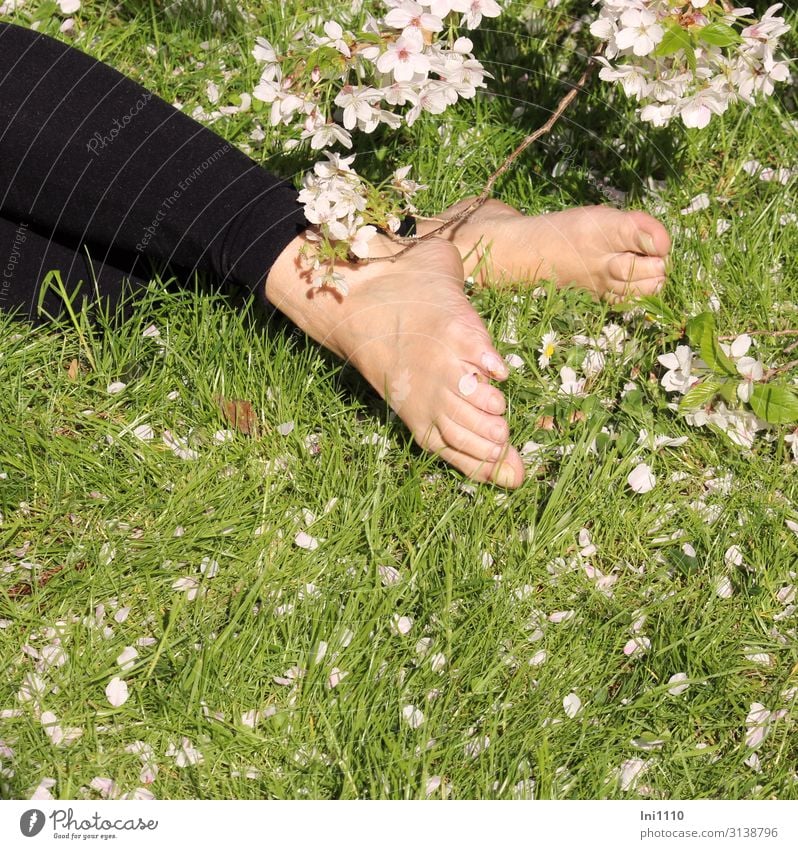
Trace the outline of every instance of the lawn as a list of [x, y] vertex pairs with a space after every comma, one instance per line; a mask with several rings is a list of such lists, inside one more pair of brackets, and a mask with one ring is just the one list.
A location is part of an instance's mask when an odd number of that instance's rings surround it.
[[[515, 492], [474, 484], [413, 445], [403, 425], [353, 371], [277, 316], [269, 319], [202, 291], [164, 292], [158, 280], [124, 324], [73, 321], [38, 329], [0, 317], [0, 663], [0, 797], [329, 798], [783, 798], [798, 797], [798, 611], [798, 473], [789, 424], [758, 432], [749, 448], [715, 428], [690, 426], [665, 393], [658, 356], [676, 350], [686, 317], [710, 310], [724, 336], [754, 331], [752, 352], [768, 366], [786, 365], [793, 337], [770, 332], [798, 329], [798, 90], [793, 82], [755, 109], [736, 106], [702, 132], [645, 128], [621, 94], [594, 83], [552, 133], [500, 182], [497, 196], [533, 214], [583, 203], [616, 202], [658, 213], [672, 231], [675, 247], [661, 314], [626, 303], [614, 308], [546, 285], [531, 291], [476, 291], [471, 299], [514, 366], [507, 387], [512, 438], [528, 461], [527, 481]], [[198, 116], [266, 166], [291, 177], [309, 165], [307, 150], [280, 156], [266, 109], [214, 116], [254, 87], [259, 72], [250, 52], [259, 33], [277, 43], [309, 17], [299, 0], [260, 4], [247, 0], [248, 20], [169, 12], [157, 3], [84, 2], [72, 35], [60, 33], [54, 2], [30, 3], [7, 17], [70, 40]], [[542, 121], [585, 62], [569, 26], [589, 3], [517, 3], [477, 40], [477, 53], [495, 77], [487, 94], [392, 137], [367, 137], [362, 158], [366, 171], [396, 153], [429, 188], [420, 201], [430, 213], [478, 189], [520, 139]], [[637, 494], [626, 479], [641, 461], [657, 476], [653, 490]], [[563, 394], [560, 370], [567, 366], [586, 382], [577, 395]], [[538, 363], [542, 337], [553, 330], [558, 340], [548, 365]], [[126, 686], [128, 698], [115, 708], [109, 699]]]

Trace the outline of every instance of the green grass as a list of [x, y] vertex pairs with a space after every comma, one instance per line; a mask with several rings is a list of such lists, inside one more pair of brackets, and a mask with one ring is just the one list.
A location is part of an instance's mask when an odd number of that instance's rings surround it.
[[[545, 446], [522, 488], [512, 493], [466, 485], [461, 475], [414, 447], [405, 429], [353, 372], [277, 318], [268, 322], [215, 296], [163, 293], [156, 282], [124, 326], [36, 329], [3, 318], [0, 336], [0, 473], [0, 709], [20, 711], [0, 720], [0, 737], [14, 754], [0, 754], [0, 795], [25, 799], [49, 776], [55, 798], [95, 797], [92, 778], [111, 777], [123, 793], [140, 787], [141, 758], [126, 748], [137, 740], [151, 745], [158, 774], [149, 788], [158, 798], [424, 798], [431, 778], [441, 778], [431, 796], [455, 798], [796, 798], [796, 703], [784, 694], [798, 684], [797, 616], [776, 595], [796, 580], [798, 538], [784, 522], [796, 518], [797, 474], [781, 428], [744, 451], [719, 433], [690, 427], [665, 405], [655, 356], [675, 346], [672, 331], [568, 293], [479, 293], [473, 301], [499, 340], [513, 325], [518, 342], [498, 344], [526, 361], [507, 383], [512, 441]], [[532, 212], [601, 200], [597, 179], [630, 193], [631, 204], [653, 208], [645, 180], [663, 180], [660, 214], [674, 232], [673, 268], [664, 301], [680, 315], [697, 313], [716, 295], [721, 333], [798, 327], [798, 225], [779, 222], [795, 208], [797, 183], [764, 183], [741, 170], [748, 158], [790, 167], [796, 163], [795, 88], [783, 87], [777, 98], [753, 111], [735, 109], [696, 136], [645, 132], [624, 100], [599, 87], [579, 101], [554, 135], [503, 180], [499, 196]], [[430, 212], [473, 191], [557, 99], [560, 62], [580, 63], [555, 26], [568, 10], [545, 11], [543, 31], [501, 19], [477, 54], [495, 59], [496, 96], [463, 105], [443, 123], [453, 143], [441, 145], [437, 122], [421, 120], [404, 138], [366, 140], [377, 155], [411, 146]], [[301, 21], [302, 3], [256, 5], [260, 20], [241, 23], [221, 37], [200, 20], [169, 20], [148, 4], [94, 4], [78, 17], [83, 47], [139, 79], [167, 99], [207, 107], [204, 84], [230, 70], [221, 103], [252, 88], [257, 73], [248, 53], [256, 33], [276, 37]], [[630, 340], [589, 386], [589, 398], [570, 403], [557, 396], [557, 369], [585, 356], [572, 335], [596, 335], [609, 320], [625, 325]], [[19, 691], [42, 649], [58, 638], [69, 660], [45, 670], [42, 707], [82, 735], [68, 746], [54, 746]], [[292, 175], [307, 165], [300, 155], [281, 161], [269, 136], [260, 146], [248, 138], [257, 116], [244, 114], [213, 125], [266, 165]], [[217, 397], [251, 401], [262, 432], [217, 443], [213, 434], [225, 427]], [[785, 712], [748, 765], [744, 721], [753, 702]], [[588, 562], [617, 581], [603, 593], [579, 563], [578, 534], [586, 527], [596, 548]], [[659, 482], [651, 493], [634, 495], [625, 480], [639, 458], [652, 464]], [[644, 451], [633, 444], [643, 426], [651, 433], [690, 437], [683, 447]], [[788, 338], [757, 337], [765, 364], [785, 363]], [[563, 340], [548, 369], [538, 369], [536, 350], [549, 327]], [[648, 764], [635, 789], [621, 787], [615, 771], [634, 757]], [[188, 439], [198, 459], [181, 460], [161, 441], [164, 430]], [[204, 757], [182, 768], [166, 752], [185, 737]], [[622, 651], [641, 615], [649, 652], [628, 658]], [[117, 674], [129, 684], [129, 701], [113, 709], [103, 690]], [[574, 148], [574, 167], [552, 180], [559, 145]], [[713, 200], [709, 209], [684, 217], [678, 211], [702, 191]], [[120, 672], [118, 654], [144, 637], [133, 668]], [[203, 594], [192, 600], [172, 585], [183, 576], [197, 579]], [[668, 679], [679, 671], [690, 677], [686, 693], [670, 696]], [[294, 545], [300, 529], [321, 541], [314, 551]], [[571, 719], [562, 705], [572, 691], [584, 707]], [[402, 718], [408, 704], [425, 714], [417, 729]], [[405, 636], [390, 627], [396, 615], [413, 618]], [[745, 565], [729, 566], [724, 554], [739, 545]], [[715, 584], [727, 575], [735, 594], [719, 598]], [[142, 442], [132, 431], [146, 423], [156, 438]], [[618, 434], [589, 450], [603, 426]], [[539, 428], [541, 412], [554, 414], [553, 430]], [[333, 667], [346, 674], [333, 690], [327, 685]], [[253, 728], [241, 722], [243, 713], [262, 711]], [[717, 237], [716, 219], [729, 219], [732, 229]], [[565, 622], [548, 620], [557, 611], [574, 611]], [[127, 383], [118, 395], [106, 392], [112, 381]], [[75, 381], [66, 372], [72, 359], [81, 367]], [[398, 570], [400, 581], [387, 582], [385, 566]], [[42, 29], [56, 33], [58, 24], [45, 15]], [[30, 597], [10, 592], [32, 581]], [[639, 391], [621, 397], [632, 376]], [[746, 657], [767, 652], [769, 666]]]

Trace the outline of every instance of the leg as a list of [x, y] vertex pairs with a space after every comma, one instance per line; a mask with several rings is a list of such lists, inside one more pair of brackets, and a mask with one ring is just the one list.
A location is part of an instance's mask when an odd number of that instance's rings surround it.
[[75, 307], [79, 309], [82, 303], [108, 305], [112, 310], [129, 294], [133, 294], [137, 288], [144, 288], [152, 276], [150, 264], [145, 258], [139, 255], [66, 243], [45, 236], [26, 221], [12, 220], [0, 215], [0, 309], [15, 313], [16, 317], [38, 323], [63, 312], [64, 304], [60, 297], [50, 289], [42, 296], [42, 310], [40, 315], [38, 308], [42, 283], [51, 270], [58, 270], [67, 293], [78, 291]]
[[[380, 263], [346, 269], [351, 294], [340, 303], [330, 291], [308, 298], [308, 282], [299, 262], [306, 224], [293, 189], [274, 178], [219, 137], [106, 66], [54, 40], [11, 25], [0, 26], [0, 128], [0, 209], [9, 220], [29, 220], [46, 239], [73, 244], [111, 245], [129, 255], [142, 255], [237, 283], [271, 301], [309, 335], [355, 365], [378, 392], [389, 399], [418, 442], [472, 477], [514, 487], [523, 481], [523, 464], [509, 443], [503, 394], [486, 381], [507, 378], [507, 369], [463, 293], [463, 268], [456, 251], [444, 243], [420, 247], [394, 264]], [[382, 252], [390, 252], [392, 244], [385, 238]]]
[[160, 263], [207, 272], [220, 282], [231, 281], [261, 296], [266, 272], [282, 249], [306, 226], [294, 189], [258, 166], [225, 140], [106, 65], [54, 39], [11, 24], [0, 24], [0, 210], [7, 218], [28, 221], [45, 236], [76, 244], [85, 243], [147, 256]]

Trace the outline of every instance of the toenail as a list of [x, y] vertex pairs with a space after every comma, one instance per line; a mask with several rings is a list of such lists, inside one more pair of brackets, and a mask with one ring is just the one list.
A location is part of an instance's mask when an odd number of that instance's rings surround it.
[[490, 432], [493, 439], [498, 441], [502, 441], [506, 438], [507, 434], [505, 426], [502, 424], [497, 424], [492, 427]]
[[508, 487], [513, 487], [516, 480], [516, 474], [514, 469], [507, 463], [501, 465], [495, 476], [494, 480], [499, 486]]
[[494, 461], [499, 459], [503, 451], [503, 446], [499, 446], [497, 445], [490, 450], [488, 457], [489, 460]]
[[470, 396], [476, 391], [478, 384], [477, 376], [473, 373], [464, 375], [459, 379], [458, 387], [461, 394], [466, 397]]
[[498, 397], [492, 397], [489, 401], [487, 406], [489, 411], [498, 414], [502, 414], [504, 410], [504, 403], [502, 398]]
[[643, 252], [652, 255], [657, 253], [653, 239], [650, 234], [644, 231], [640, 231], [638, 234], [638, 244], [641, 248]]
[[495, 354], [488, 352], [484, 352], [481, 357], [481, 362], [486, 371], [492, 374], [506, 374], [506, 368], [503, 361]]

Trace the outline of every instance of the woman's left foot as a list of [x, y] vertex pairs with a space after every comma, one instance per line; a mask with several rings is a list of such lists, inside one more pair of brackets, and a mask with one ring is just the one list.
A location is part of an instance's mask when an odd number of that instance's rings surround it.
[[[466, 274], [473, 275], [477, 284], [532, 283], [550, 279], [560, 286], [575, 285], [589, 291], [599, 298], [619, 300], [627, 296], [648, 295], [659, 291], [666, 279], [666, 259], [671, 243], [667, 230], [659, 221], [642, 211], [624, 211], [608, 206], [589, 206], [536, 216], [526, 216], [501, 201], [490, 199], [467, 219], [444, 231], [441, 235], [455, 243], [463, 257]], [[470, 203], [472, 199], [465, 199], [437, 217], [445, 220]], [[419, 221], [419, 235], [439, 227], [435, 221]]]

